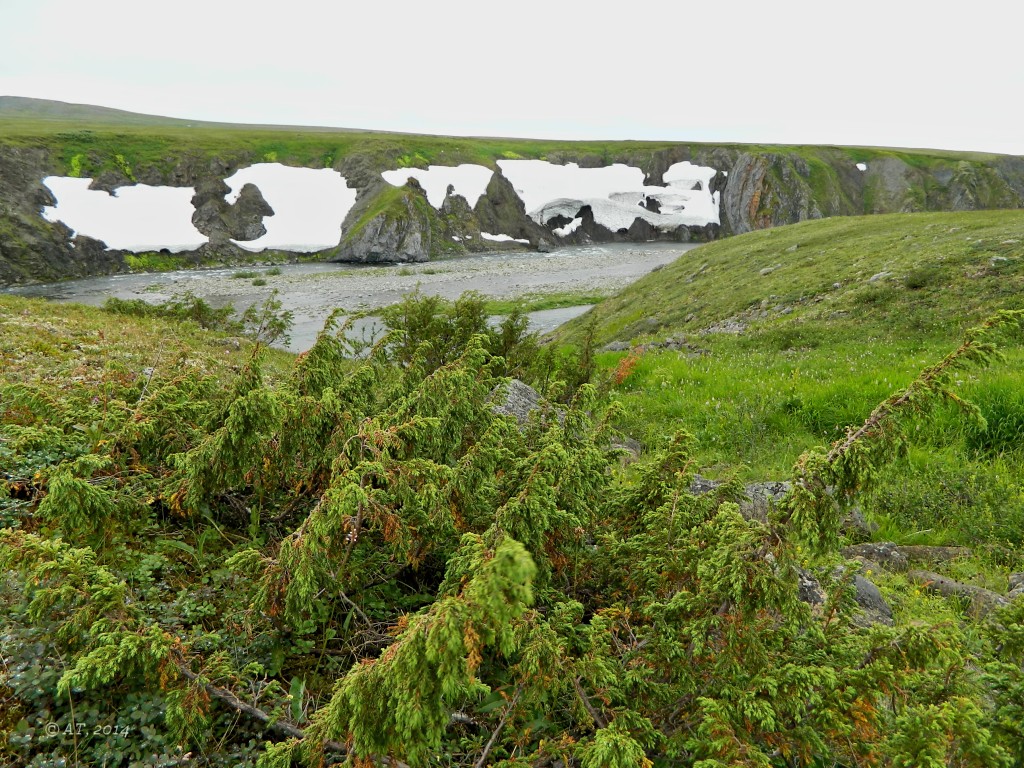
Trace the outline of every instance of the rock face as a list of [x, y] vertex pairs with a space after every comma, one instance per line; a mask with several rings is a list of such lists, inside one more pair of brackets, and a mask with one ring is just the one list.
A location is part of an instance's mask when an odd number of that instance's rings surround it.
[[736, 234], [841, 213], [854, 212], [837, 179], [828, 178], [830, 182], [817, 195], [812, 187], [811, 168], [807, 160], [797, 154], [753, 154], [745, 153], [739, 156], [729, 173], [722, 200], [722, 217], [729, 233]]
[[50, 157], [43, 149], [0, 146], [0, 284], [120, 272], [127, 269], [122, 251], [107, 251], [98, 241], [82, 236], [70, 241], [71, 230], [62, 223], [49, 223], [41, 217], [42, 208], [56, 203], [50, 192], [42, 183], [42, 179], [51, 173]]
[[233, 205], [226, 202], [225, 197], [231, 190], [223, 180], [213, 179], [199, 185], [191, 202], [196, 209], [191, 221], [199, 231], [210, 238], [210, 243], [214, 245], [224, 244], [232, 240], [244, 241], [255, 240], [267, 233], [262, 219], [275, 213], [255, 185], [247, 183], [242, 188], [238, 198]]
[[[550, 241], [554, 239], [550, 232], [536, 223], [526, 215], [525, 206], [506, 177], [497, 169], [493, 175], [483, 196], [478, 200], [473, 212], [480, 231], [496, 234], [506, 234], [517, 239], [526, 239], [535, 248], [543, 241]], [[488, 248], [496, 243], [487, 243]]]
[[430, 225], [408, 199], [404, 206], [405, 216], [394, 216], [383, 212], [373, 217], [360, 228], [359, 232], [344, 242], [331, 256], [330, 261], [363, 262], [423, 262], [430, 259]]
[[[570, 147], [549, 152], [548, 162], [594, 168], [621, 162], [643, 170], [646, 184], [663, 186], [665, 171], [683, 160], [717, 169], [709, 190], [721, 194], [720, 225], [680, 227], [674, 232], [659, 232], [641, 218], [614, 233], [597, 223], [586, 205], [575, 213], [582, 223], [563, 238], [552, 231], [571, 222], [563, 216], [542, 226], [531, 220], [509, 180], [499, 170], [493, 174], [485, 194], [471, 208], [462, 197], [450, 193], [439, 210], [431, 207], [416, 186], [398, 194], [380, 175], [411, 153], [408, 145], [398, 138], [385, 151], [356, 144], [340, 159], [325, 147], [326, 162], [357, 190], [357, 199], [343, 226], [343, 243], [329, 255], [334, 261], [419, 261], [472, 251], [533, 248], [544, 251], [561, 244], [658, 239], [699, 241], [826, 216], [913, 211], [1024, 207], [1024, 158], [1007, 156], [990, 159], [883, 150], [848, 150], [830, 147], [779, 147], [771, 150], [690, 144], [652, 149], [627, 146], [598, 153]], [[258, 190], [248, 187], [233, 206], [224, 202], [224, 179], [239, 168], [266, 160], [243, 146], [213, 152], [170, 140], [164, 157], [142, 161], [133, 158], [131, 140], [104, 134], [79, 145], [71, 132], [44, 149], [16, 146], [0, 138], [0, 283], [108, 273], [125, 269], [124, 254], [83, 243], [71, 245], [66, 227], [41, 220], [39, 209], [54, 202], [40, 182], [45, 175], [70, 173], [72, 166], [97, 169], [92, 188], [108, 190], [130, 184], [192, 186], [196, 188], [194, 225], [212, 240], [194, 255], [214, 253], [228, 259], [243, 253], [229, 242], [256, 239], [264, 233], [262, 218], [272, 213]], [[508, 235], [529, 243], [483, 241], [481, 232]]]

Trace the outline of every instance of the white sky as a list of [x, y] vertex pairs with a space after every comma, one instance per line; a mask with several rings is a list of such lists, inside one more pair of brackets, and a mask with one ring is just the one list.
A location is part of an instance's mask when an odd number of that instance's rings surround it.
[[968, 4], [936, 0], [861, 0], [857, 2], [714, 0], [649, 0], [643, 3], [530, 0], [499, 4], [465, 0], [392, 0], [388, 2], [188, 0], [149, 2], [115, 0], [0, 0], [0, 94], [55, 99], [186, 118], [239, 122], [322, 125], [455, 135], [849, 144], [946, 148], [1024, 154], [1024, 64], [1019, 37], [1023, 12], [1008, 0], [976, 0]]

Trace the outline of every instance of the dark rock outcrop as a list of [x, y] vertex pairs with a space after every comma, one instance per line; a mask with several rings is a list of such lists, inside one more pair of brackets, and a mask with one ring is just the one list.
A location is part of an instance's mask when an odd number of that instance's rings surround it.
[[[485, 195], [471, 208], [460, 196], [450, 194], [439, 212], [414, 196], [398, 200], [380, 172], [394, 167], [409, 150], [398, 137], [385, 150], [358, 145], [339, 159], [326, 150], [323, 158], [357, 190], [357, 201], [344, 222], [345, 243], [330, 253], [334, 259], [360, 261], [417, 261], [470, 251], [523, 249], [522, 243], [481, 240], [480, 231], [525, 239], [531, 248], [547, 250], [559, 243], [647, 240], [699, 241], [826, 216], [913, 211], [1024, 207], [1024, 158], [914, 154], [893, 150], [848, 150], [832, 147], [778, 147], [770, 149], [684, 144], [653, 149], [625, 145], [598, 153], [572, 147], [550, 151], [546, 159], [555, 164], [574, 162], [587, 169], [623, 163], [642, 169], [647, 185], [663, 185], [666, 170], [682, 160], [717, 169], [709, 188], [721, 197], [721, 224], [661, 231], [639, 217], [615, 233], [596, 223], [588, 206], [580, 205], [581, 226], [562, 240], [551, 231], [569, 222], [561, 216], [543, 226], [531, 219], [508, 179], [499, 170], [493, 174]], [[52, 202], [40, 182], [45, 175], [67, 173], [68, 151], [84, 173], [95, 173], [92, 188], [109, 191], [132, 183], [196, 187], [196, 226], [213, 241], [202, 249], [232, 254], [231, 241], [259, 238], [269, 208], [258, 193], [249, 189], [233, 207], [223, 202], [223, 180], [238, 168], [263, 160], [243, 145], [214, 153], [181, 142], [169, 141], [164, 157], [133, 157], [130, 141], [122, 152], [115, 137], [73, 149], [59, 144], [46, 148], [0, 143], [0, 283], [106, 273], [126, 269], [122, 253], [88, 246], [72, 247], [66, 227], [41, 220], [39, 209]]]
[[360, 262], [423, 262], [429, 260], [431, 252], [431, 229], [428, 212], [414, 201], [411, 194], [401, 195], [398, 203], [371, 217], [346, 235], [338, 248], [331, 252], [329, 261]]
[[231, 205], [224, 199], [231, 189], [223, 180], [215, 179], [200, 183], [191, 201], [196, 210], [192, 217], [192, 223], [199, 231], [210, 238], [211, 245], [226, 244], [229, 240], [248, 241], [257, 239], [266, 233], [263, 218], [274, 215], [274, 211], [263, 197], [258, 187], [250, 183], [243, 185], [237, 200]]
[[[517, 239], [526, 239], [534, 249], [543, 241], [550, 242], [553, 238], [549, 230], [537, 224], [527, 215], [524, 204], [507, 178], [497, 169], [491, 177], [484, 195], [480, 197], [473, 211], [480, 231], [496, 234], [506, 234]], [[488, 242], [486, 248], [497, 245], [501, 243]], [[518, 249], [522, 245], [514, 244]]]
[[0, 284], [53, 280], [61, 278], [114, 273], [127, 269], [123, 253], [115, 250], [107, 250], [102, 243], [82, 236], [71, 239], [72, 232], [65, 224], [47, 222], [41, 215], [43, 207], [56, 204], [51, 192], [42, 184], [42, 179], [53, 172], [50, 156], [46, 150], [35, 148], [0, 146]]

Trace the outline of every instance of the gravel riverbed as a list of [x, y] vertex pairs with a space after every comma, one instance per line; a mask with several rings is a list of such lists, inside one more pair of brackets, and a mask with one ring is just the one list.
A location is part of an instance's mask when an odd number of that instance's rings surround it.
[[[367, 266], [323, 263], [280, 265], [281, 274], [269, 275], [265, 267], [245, 268], [266, 281], [266, 285], [254, 287], [252, 278], [232, 277], [243, 268], [192, 270], [153, 274], [117, 275], [7, 289], [11, 293], [99, 305], [109, 297], [144, 299], [156, 303], [190, 291], [217, 307], [231, 302], [238, 311], [263, 300], [276, 289], [284, 308], [295, 313], [290, 349], [297, 351], [309, 348], [330, 312], [339, 307], [349, 310], [370, 310], [391, 304], [415, 290], [452, 299], [470, 290], [495, 298], [538, 297], [553, 293], [612, 294], [659, 266], [672, 261], [696, 245], [655, 242], [566, 247], [547, 254], [533, 252], [481, 254], [422, 264]], [[532, 328], [545, 332], [585, 310], [586, 305], [531, 313]]]

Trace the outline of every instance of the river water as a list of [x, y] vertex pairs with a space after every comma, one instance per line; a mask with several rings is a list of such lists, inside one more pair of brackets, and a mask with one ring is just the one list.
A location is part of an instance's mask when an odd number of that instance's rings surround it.
[[[495, 298], [536, 297], [558, 292], [613, 293], [659, 266], [672, 261], [696, 245], [654, 242], [564, 247], [547, 254], [528, 252], [479, 254], [423, 264], [372, 266], [318, 263], [280, 265], [280, 275], [269, 275], [267, 267], [244, 268], [267, 281], [265, 286], [253, 286], [253, 278], [237, 278], [240, 267], [109, 276], [9, 288], [3, 292], [99, 306], [110, 297], [125, 299], [139, 298], [156, 303], [190, 292], [218, 308], [230, 303], [239, 311], [265, 300], [275, 289], [284, 308], [295, 313], [289, 350], [300, 351], [310, 348], [328, 315], [337, 307], [350, 311], [369, 310], [393, 304], [412, 291], [453, 299], [470, 290]], [[586, 311], [590, 305], [583, 305], [530, 313], [531, 329], [544, 333]], [[368, 317], [356, 330], [371, 330], [375, 321]]]

